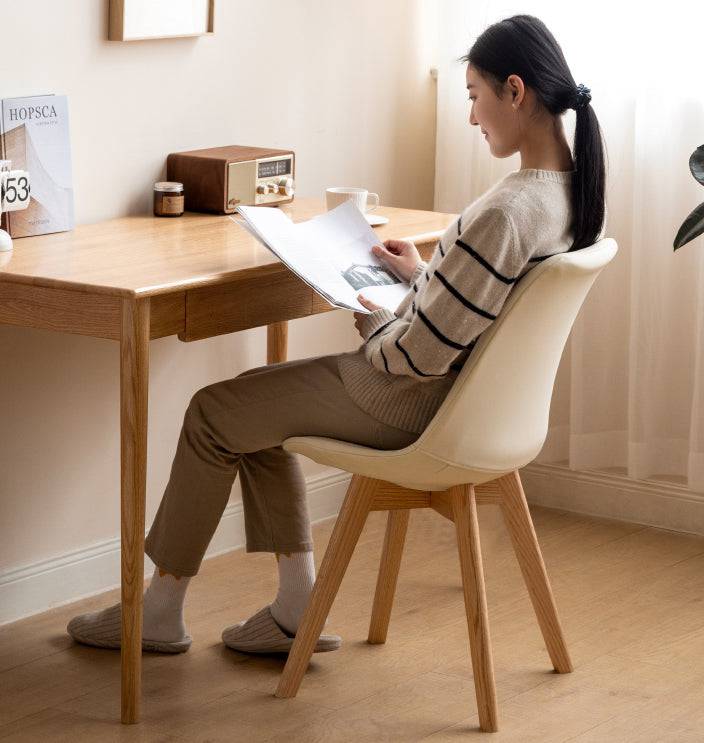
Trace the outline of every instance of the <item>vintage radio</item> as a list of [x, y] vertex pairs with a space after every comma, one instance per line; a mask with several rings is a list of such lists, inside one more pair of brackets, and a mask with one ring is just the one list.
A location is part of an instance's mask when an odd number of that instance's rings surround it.
[[293, 201], [295, 157], [292, 151], [288, 150], [242, 146], [225, 146], [169, 154], [167, 158], [167, 180], [184, 183], [185, 210], [221, 213], [233, 213], [238, 205], [278, 205]]

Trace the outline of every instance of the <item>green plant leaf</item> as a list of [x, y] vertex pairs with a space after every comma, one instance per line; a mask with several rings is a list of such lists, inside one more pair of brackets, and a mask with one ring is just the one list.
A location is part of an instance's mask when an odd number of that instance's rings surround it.
[[695, 238], [704, 233], [704, 203], [696, 207], [685, 220], [679, 230], [675, 238], [672, 249], [676, 250]]
[[689, 163], [690, 170], [695, 179], [701, 184], [704, 185], [704, 145], [701, 145], [693, 152], [690, 158]]

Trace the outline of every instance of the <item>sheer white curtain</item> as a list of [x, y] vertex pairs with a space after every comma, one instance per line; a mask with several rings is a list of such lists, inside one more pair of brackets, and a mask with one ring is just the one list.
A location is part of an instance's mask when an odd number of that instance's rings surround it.
[[[595, 283], [579, 315], [563, 355], [553, 395], [549, 434], [537, 462], [562, 462], [574, 470], [615, 468], [637, 480], [663, 474], [695, 491], [704, 491], [704, 236], [673, 252], [672, 241], [682, 221], [704, 198], [704, 189], [690, 176], [688, 157], [704, 140], [704, 47], [700, 37], [704, 22], [704, 5], [677, 0], [656, 6], [595, 2], [580, 6], [549, 0], [521, 4], [476, 1], [444, 0], [435, 6], [438, 14], [438, 105], [435, 209], [458, 212], [507, 172], [520, 168], [520, 155], [505, 159], [494, 159], [478, 128], [468, 125], [469, 107], [464, 79], [465, 65], [456, 62], [487, 25], [517, 13], [533, 14], [544, 22], [560, 43], [575, 80], [590, 87], [593, 107], [602, 127], [607, 149], [607, 235], [617, 240], [620, 252]], [[567, 140], [572, 146], [575, 113], [571, 110], [563, 115]]]

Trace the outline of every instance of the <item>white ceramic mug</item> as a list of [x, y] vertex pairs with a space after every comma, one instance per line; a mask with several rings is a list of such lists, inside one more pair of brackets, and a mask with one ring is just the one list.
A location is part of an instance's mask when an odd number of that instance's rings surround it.
[[[366, 189], [354, 187], [331, 187], [326, 190], [326, 198], [327, 210], [330, 210], [351, 199], [363, 214], [375, 210], [379, 205], [379, 195], [373, 192], [371, 193]], [[370, 207], [368, 203], [369, 198], [372, 198], [375, 203]]]

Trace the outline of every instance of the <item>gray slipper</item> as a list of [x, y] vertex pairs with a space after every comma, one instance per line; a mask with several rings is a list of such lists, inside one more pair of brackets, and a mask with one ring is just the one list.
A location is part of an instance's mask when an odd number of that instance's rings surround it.
[[[237, 651], [255, 653], [264, 653], [289, 652], [295, 639], [295, 634], [291, 634], [275, 620], [270, 611], [270, 605], [266, 605], [247, 620], [238, 623], [225, 628], [222, 633], [222, 639], [225, 645]], [[338, 635], [321, 634], [314, 648], [314, 652], [323, 652], [335, 650], [341, 646], [342, 640]]]
[[[87, 645], [104, 648], [121, 648], [121, 604], [119, 603], [100, 611], [79, 615], [71, 619], [67, 626], [67, 632], [77, 642]], [[142, 639], [142, 650], [166, 653], [181, 653], [187, 651], [192, 643], [191, 635], [185, 635], [181, 640], [172, 642], [146, 639]]]

